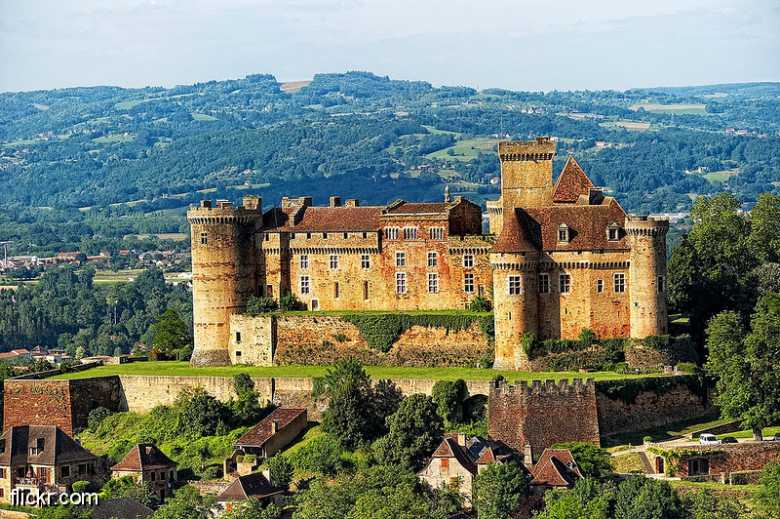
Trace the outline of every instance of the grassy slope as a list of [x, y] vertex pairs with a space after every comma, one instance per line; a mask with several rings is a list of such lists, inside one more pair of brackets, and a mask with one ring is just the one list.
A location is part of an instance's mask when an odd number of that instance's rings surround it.
[[[121, 365], [103, 366], [79, 372], [69, 373], [53, 377], [57, 379], [76, 379], [115, 375], [176, 376], [208, 376], [231, 377], [238, 373], [246, 373], [254, 377], [315, 377], [324, 375], [329, 366], [279, 366], [269, 367], [247, 366], [205, 367], [193, 368], [186, 362], [140, 362]], [[374, 378], [418, 378], [442, 380], [455, 380], [461, 378], [467, 380], [490, 380], [499, 375], [503, 375], [508, 381], [531, 380], [557, 380], [579, 378], [592, 378], [596, 380], [610, 380], [632, 378], [642, 378], [642, 376], [617, 374], [612, 372], [594, 372], [590, 373], [568, 372], [521, 372], [474, 368], [431, 368], [367, 366], [366, 371]]]

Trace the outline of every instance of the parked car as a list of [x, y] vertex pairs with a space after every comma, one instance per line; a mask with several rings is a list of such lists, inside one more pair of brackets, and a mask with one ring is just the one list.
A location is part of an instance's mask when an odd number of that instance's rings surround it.
[[720, 440], [713, 434], [708, 433], [704, 433], [699, 436], [699, 443], [703, 445], [717, 445], [721, 444], [721, 440]]
[[719, 441], [723, 444], [734, 444], [738, 443], [738, 442], [736, 438], [731, 436], [728, 436], [723, 438]]
[[773, 437], [769, 437], [768, 440], [771, 441], [775, 441], [780, 442], [780, 433], [777, 433], [779, 434], [775, 434]]

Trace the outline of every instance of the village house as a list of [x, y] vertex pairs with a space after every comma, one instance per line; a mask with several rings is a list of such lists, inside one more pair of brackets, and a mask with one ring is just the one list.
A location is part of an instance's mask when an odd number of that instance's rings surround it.
[[111, 467], [112, 477], [117, 478], [129, 476], [139, 483], [149, 484], [157, 497], [162, 501], [170, 494], [177, 479], [176, 464], [153, 444], [143, 443], [135, 445], [121, 462]]
[[39, 426], [27, 425], [9, 427], [0, 438], [0, 503], [11, 503], [12, 492], [16, 489], [18, 494], [38, 495], [41, 491], [63, 492], [68, 490], [74, 482], [83, 480], [99, 484], [103, 481], [103, 465], [100, 459], [82, 447], [72, 438], [56, 426]]
[[32, 355], [30, 351], [22, 348], [23, 349], [15, 349], [5, 352], [0, 353], [0, 361], [8, 364], [12, 364], [23, 363], [30, 361], [33, 359]]
[[307, 409], [291, 408], [277, 408], [271, 413], [239, 438], [234, 444], [234, 452], [224, 461], [224, 474], [227, 476], [234, 473], [245, 475], [252, 472], [266, 459], [274, 455], [288, 445], [305, 430], [308, 422]]
[[271, 501], [276, 502], [279, 498], [284, 493], [284, 489], [273, 486], [267, 474], [257, 472], [239, 476], [219, 494], [216, 499], [221, 508], [226, 512], [232, 511], [234, 507], [250, 499], [262, 502], [266, 502]]

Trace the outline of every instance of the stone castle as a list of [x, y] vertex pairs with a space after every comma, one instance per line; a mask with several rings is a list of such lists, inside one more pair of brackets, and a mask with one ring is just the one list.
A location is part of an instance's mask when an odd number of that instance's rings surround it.
[[576, 338], [583, 329], [590, 329], [600, 338], [626, 337], [639, 338], [667, 333], [667, 317], [665, 299], [667, 221], [627, 214], [617, 201], [595, 186], [574, 158], [570, 157], [553, 185], [553, 162], [557, 145], [549, 137], [527, 142], [500, 142], [498, 148], [501, 170], [501, 198], [488, 202], [489, 234], [483, 234], [481, 207], [459, 196], [434, 203], [398, 201], [382, 206], [362, 206], [358, 200], [331, 197], [328, 206], [313, 206], [311, 197], [283, 198], [280, 206], [264, 211], [260, 197], [245, 196], [241, 208], [223, 200], [190, 208], [187, 216], [191, 227], [195, 348], [191, 362], [195, 365], [230, 364], [228, 345], [241, 332], [231, 330], [231, 316], [242, 313], [250, 296], [292, 294], [311, 310], [381, 310], [390, 311], [463, 309], [477, 296], [493, 301], [495, 325], [495, 368], [522, 369], [528, 360], [521, 344], [528, 333], [540, 338]]

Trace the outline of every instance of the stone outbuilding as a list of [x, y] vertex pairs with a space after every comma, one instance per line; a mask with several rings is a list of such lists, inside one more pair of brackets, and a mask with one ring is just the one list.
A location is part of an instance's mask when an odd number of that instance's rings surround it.
[[147, 442], [135, 445], [122, 460], [111, 468], [113, 478], [129, 476], [139, 483], [150, 485], [154, 493], [161, 501], [170, 495], [177, 478], [176, 464], [154, 445]]

